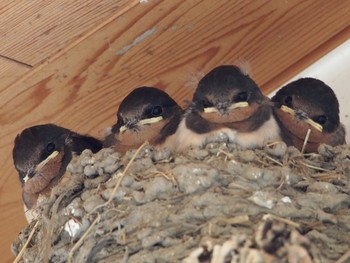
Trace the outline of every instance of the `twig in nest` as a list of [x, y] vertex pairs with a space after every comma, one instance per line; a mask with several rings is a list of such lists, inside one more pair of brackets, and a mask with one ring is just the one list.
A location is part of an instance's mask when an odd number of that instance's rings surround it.
[[265, 155], [266, 158], [271, 161], [281, 166], [282, 168], [283, 166], [284, 165], [280, 162], [276, 160], [268, 155]]
[[311, 175], [311, 177], [316, 179], [320, 181], [328, 181], [334, 179], [340, 179], [341, 176], [338, 174], [334, 174], [329, 173], [325, 174], [315, 174]]
[[234, 187], [240, 189], [241, 189], [249, 193], [253, 192], [253, 189], [251, 188], [249, 188], [234, 182], [230, 183], [230, 188]]
[[345, 254], [338, 259], [335, 263], [343, 263], [348, 261], [346, 260], [350, 258], [350, 250], [348, 250]]
[[212, 230], [213, 226], [211, 222], [209, 222], [208, 225], [208, 235], [211, 236], [212, 236]]
[[267, 167], [270, 165], [268, 163], [260, 159], [257, 159], [258, 164], [259, 162], [263, 167]]
[[302, 155], [304, 153], [307, 142], [308, 142], [311, 131], [311, 129], [308, 129], [307, 133], [305, 137], [303, 145], [301, 151]]
[[[54, 200], [55, 196], [50, 197], [49, 205], [48, 203], [47, 206], [47, 210], [45, 213], [46, 216], [42, 215], [42, 228], [43, 228], [45, 232], [44, 237], [45, 240], [52, 240], [53, 237], [57, 230], [57, 226], [56, 228], [55, 225], [57, 222], [58, 214], [58, 210], [61, 203], [64, 198], [69, 194], [71, 194], [70, 190], [63, 192], [58, 196], [56, 200]], [[49, 260], [49, 256], [52, 249], [51, 242], [43, 242], [41, 252], [40, 250], [41, 255], [40, 257], [43, 262], [48, 262]], [[50, 213], [51, 211], [51, 215], [50, 217]]]
[[292, 221], [285, 218], [280, 217], [272, 214], [267, 214], [263, 216], [263, 220], [272, 219], [274, 219], [282, 222], [295, 227], [298, 228], [300, 228], [301, 225], [298, 223]]
[[26, 242], [17, 256], [14, 261], [14, 263], [18, 263], [21, 259], [24, 253], [24, 252], [32, 238], [39, 224], [39, 221], [37, 221], [34, 226], [30, 233]]
[[280, 185], [276, 188], [279, 190], [283, 187], [283, 186], [285, 182], [285, 178], [283, 177], [282, 177]]
[[50, 217], [52, 217], [58, 213], [59, 206], [63, 199], [64, 198], [69, 194], [70, 194], [71, 196], [72, 192], [71, 190], [68, 190], [60, 194], [57, 198], [53, 203], [50, 209], [51, 211], [52, 216]]
[[167, 174], [158, 170], [153, 172], [151, 173], [153, 173], [152, 177], [162, 176], [163, 177], [167, 180], [171, 182], [174, 185], [178, 186], [178, 184], [175, 178], [171, 173]]
[[221, 155], [219, 154], [224, 154], [225, 156], [225, 160], [226, 162], [228, 158], [232, 160], [234, 156], [231, 154], [221, 149], [219, 149], [216, 155], [217, 156]]
[[127, 263], [129, 258], [129, 251], [128, 247], [125, 247], [125, 251], [123, 259], [122, 259], [121, 263]]
[[[143, 148], [147, 145], [148, 145], [148, 142], [146, 141], [138, 148], [128, 163], [126, 167], [119, 177], [117, 182], [115, 186], [110, 195], [109, 199], [104, 203], [95, 207], [89, 214], [91, 214], [98, 209], [102, 207], [106, 206], [111, 203], [122, 181], [126, 174], [126, 173], [135, 159], [136, 157]], [[116, 175], [115, 173], [113, 176]], [[118, 173], [120, 173], [119, 171]]]
[[306, 162], [299, 161], [299, 163], [309, 168], [313, 168], [312, 169], [328, 172], [331, 172], [331, 170], [319, 167], [305, 163]]
[[318, 153], [304, 153], [303, 156], [306, 157], [315, 157], [322, 156]]
[[74, 253], [80, 246], [83, 242], [84, 240], [91, 231], [96, 224], [98, 223], [101, 218], [100, 213], [99, 215], [98, 213], [96, 218], [87, 230], [83, 235], [75, 244], [70, 251], [68, 255], [68, 262], [71, 263], [71, 260], [74, 254]]
[[270, 147], [278, 144], [282, 142], [280, 141], [275, 141], [273, 142], [272, 142], [268, 144], [265, 145], [268, 147]]
[[297, 160], [291, 160], [293, 159], [289, 160], [289, 162], [288, 163], [297, 168], [301, 167], [299, 166], [301, 165], [297, 165], [299, 164], [295, 161]]

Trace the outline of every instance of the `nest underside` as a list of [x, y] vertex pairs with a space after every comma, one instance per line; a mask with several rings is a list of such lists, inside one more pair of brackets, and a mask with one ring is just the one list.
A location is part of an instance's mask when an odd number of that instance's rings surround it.
[[280, 142], [267, 145], [264, 149], [248, 150], [241, 149], [236, 145], [221, 140], [209, 143], [205, 147], [189, 149], [185, 154], [174, 154], [165, 149], [158, 150], [148, 145], [122, 156], [111, 149], [104, 149], [95, 155], [86, 149], [80, 156], [75, 156], [67, 168], [66, 176], [72, 177], [68, 185], [54, 188], [50, 198], [41, 198], [37, 209], [38, 219], [22, 230], [11, 249], [24, 262], [260, 262], [344, 262], [349, 256], [350, 232], [350, 145], [334, 147], [320, 145], [318, 153], [305, 154]]

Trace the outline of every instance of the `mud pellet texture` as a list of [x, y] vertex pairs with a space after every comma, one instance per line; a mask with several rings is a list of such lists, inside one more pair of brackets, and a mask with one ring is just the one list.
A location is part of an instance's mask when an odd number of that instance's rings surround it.
[[[41, 202], [37, 226], [29, 246], [25, 249], [21, 262], [184, 262], [188, 263], [212, 262], [334, 262], [349, 252], [350, 232], [350, 145], [334, 147], [320, 145], [319, 153], [304, 155], [293, 147], [288, 147], [283, 143], [275, 143], [257, 150], [243, 150], [227, 141], [224, 137], [201, 148], [193, 148], [182, 154], [174, 154], [167, 150], [146, 146], [135, 159], [128, 170], [124, 170], [135, 153], [134, 149], [123, 156], [111, 149], [104, 149], [95, 154], [85, 150], [81, 156], [75, 156], [66, 171], [73, 177], [85, 178], [80, 188], [55, 190], [56, 196]], [[21, 231], [11, 248], [16, 255], [20, 252], [37, 220]]]

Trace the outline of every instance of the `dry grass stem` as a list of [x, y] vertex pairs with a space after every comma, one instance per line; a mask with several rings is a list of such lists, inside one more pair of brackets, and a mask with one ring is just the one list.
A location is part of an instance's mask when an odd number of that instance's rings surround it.
[[301, 225], [295, 222], [288, 219], [284, 218], [271, 214], [267, 214], [263, 216], [263, 220], [272, 219], [274, 219], [282, 222], [297, 228], [299, 228]]
[[68, 255], [68, 262], [71, 263], [71, 260], [73, 256], [75, 251], [79, 248], [87, 236], [92, 230], [95, 225], [99, 222], [101, 218], [100, 213], [99, 215], [98, 213], [96, 218], [87, 230], [83, 235], [74, 245], [70, 251]]
[[[109, 199], [104, 203], [95, 207], [89, 214], [91, 214], [98, 209], [102, 207], [106, 206], [111, 203], [122, 181], [126, 174], [126, 173], [135, 159], [136, 157], [145, 146], [149, 144], [146, 140], [139, 148], [138, 148], [128, 163], [126, 167], [122, 173], [121, 173], [115, 186], [110, 195]], [[116, 173], [119, 174], [120, 172]], [[115, 176], [116, 174], [112, 175]]]
[[265, 145], [268, 147], [270, 147], [278, 144], [282, 142], [283, 141], [275, 141], [273, 142], [272, 142], [268, 144]]
[[220, 156], [220, 154], [226, 155], [225, 156], [225, 160], [226, 162], [228, 158], [229, 159], [232, 160], [234, 156], [230, 153], [221, 149], [219, 149], [216, 155], [216, 156]]
[[[52, 240], [55, 235], [56, 230], [55, 226], [57, 221], [58, 213], [59, 206], [63, 199], [69, 191], [69, 190], [66, 192], [64, 192], [59, 195], [57, 199], [53, 202], [52, 206], [48, 204], [47, 203], [47, 207], [48, 211], [46, 211], [47, 217], [45, 216], [42, 217], [42, 225], [46, 230], [44, 237], [44, 240]], [[43, 262], [49, 261], [49, 257], [50, 253], [52, 250], [52, 243], [50, 242], [43, 242], [42, 247], [42, 254], [41, 258]], [[53, 195], [50, 199], [54, 198]], [[51, 213], [51, 218], [50, 215], [49, 210]]]
[[34, 226], [30, 233], [26, 242], [17, 256], [14, 261], [14, 263], [18, 263], [21, 259], [24, 253], [24, 252], [32, 238], [39, 224], [39, 221], [37, 221]]
[[175, 178], [171, 173], [167, 174], [163, 172], [159, 171], [155, 171], [153, 175], [155, 177], [159, 176], [163, 177], [168, 181], [169, 181], [174, 185], [178, 186], [178, 184]]
[[277, 188], [279, 190], [281, 190], [284, 184], [285, 184], [285, 180], [284, 177], [283, 177], [280, 184]]
[[299, 163], [309, 168], [321, 171], [330, 172], [331, 172], [331, 170], [319, 167], [305, 163], [305, 162], [300, 161], [297, 163]]
[[268, 167], [269, 165], [270, 164], [266, 162], [261, 159], [257, 159], [257, 162], [263, 166], [264, 167]]
[[320, 181], [327, 181], [335, 179], [339, 179], [340, 177], [340, 175], [338, 174], [330, 174], [326, 173], [328, 174], [315, 174], [311, 175], [311, 177], [316, 179]]
[[301, 151], [302, 155], [303, 154], [305, 150], [305, 148], [309, 139], [310, 133], [311, 133], [311, 129], [308, 129], [307, 133], [305, 137], [304, 141]]
[[209, 222], [208, 225], [208, 235], [211, 236], [212, 236], [212, 227], [213, 227], [211, 222]]
[[269, 160], [277, 164], [282, 167], [284, 166], [282, 163], [276, 160], [268, 155], [264, 156]]
[[335, 263], [344, 263], [349, 261], [347, 261], [350, 257], [350, 250], [348, 250], [345, 254], [338, 259]]
[[229, 184], [231, 185], [229, 186], [232, 186], [236, 188], [241, 189], [249, 193], [253, 192], [253, 189], [250, 188], [249, 190], [249, 188], [233, 182]]

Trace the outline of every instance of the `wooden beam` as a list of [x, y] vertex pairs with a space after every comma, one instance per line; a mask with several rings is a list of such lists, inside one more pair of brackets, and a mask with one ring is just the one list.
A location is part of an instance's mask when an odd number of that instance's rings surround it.
[[6, 0], [1, 2], [0, 17], [0, 23], [1, 27], [0, 34], [1, 39], [0, 54], [4, 55], [31, 65], [35, 65], [45, 60], [78, 39], [113, 15], [126, 5], [129, 5], [131, 1], [125, 0], [110, 0], [96, 1], [92, 0], [80, 1], [36, 1]]
[[[120, 102], [133, 88], [143, 85], [152, 85], [164, 89], [183, 105], [185, 100], [191, 99], [198, 78], [216, 65], [237, 63], [248, 64], [251, 69], [251, 74], [258, 84], [272, 89], [271, 81], [284, 73], [284, 80], [290, 77], [286, 72], [295, 64], [301, 69], [311, 63], [316, 57], [310, 56], [315, 50], [319, 51], [318, 56], [322, 56], [326, 50], [332, 49], [340, 41], [331, 41], [343, 32], [342, 39], [349, 38], [347, 29], [350, 25], [349, 1], [300, 0], [288, 1], [222, 1], [179, 0], [175, 1], [150, 1], [144, 4], [137, 4], [121, 13], [98, 29], [69, 45], [43, 65], [39, 64], [29, 73], [10, 86], [0, 89], [0, 108], [1, 138], [0, 142], [2, 170], [0, 185], [0, 208], [12, 207], [0, 214], [0, 221], [15, 222], [15, 218], [22, 218], [17, 225], [19, 230], [23, 222], [19, 182], [12, 163], [11, 151], [14, 137], [25, 127], [40, 123], [54, 122], [82, 133], [89, 133], [96, 136], [102, 136], [102, 129], [115, 123], [115, 113]], [[0, 229], [0, 236], [14, 236], [13, 229]], [[0, 247], [9, 248], [9, 240], [1, 239]], [[310, 59], [300, 63], [308, 55]]]
[[31, 68], [29, 65], [25, 65], [21, 63], [0, 55], [0, 79], [1, 79], [0, 83], [0, 87], [4, 87], [8, 86], [14, 82], [19, 78], [23, 76], [27, 73], [28, 73]]

